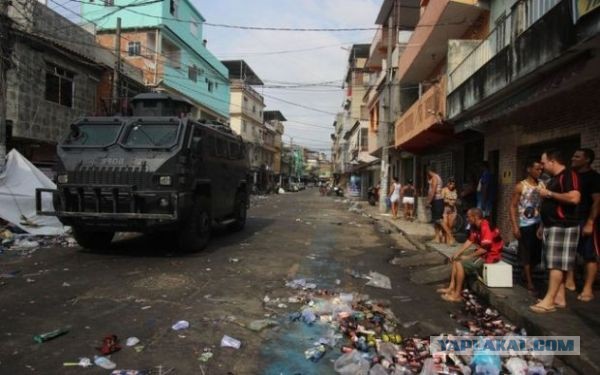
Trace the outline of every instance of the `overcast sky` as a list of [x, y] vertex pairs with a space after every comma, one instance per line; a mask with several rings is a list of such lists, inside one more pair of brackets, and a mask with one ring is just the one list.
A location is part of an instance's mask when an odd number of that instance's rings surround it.
[[[262, 90], [268, 110], [280, 110], [288, 120], [286, 127], [286, 135], [294, 137], [294, 143], [329, 151], [331, 143], [329, 136], [333, 131], [334, 115], [318, 112], [284, 103], [274, 98], [281, 99], [326, 112], [334, 113], [340, 111], [344, 93], [340, 89], [347, 65], [348, 51], [344, 49], [355, 43], [370, 43], [375, 31], [334, 32], [301, 32], [234, 30], [204, 25], [204, 36], [208, 41], [208, 48], [221, 59], [244, 59], [264, 82], [265, 86]], [[383, 0], [192, 0], [209, 23], [215, 23], [271, 27], [312, 28], [351, 28], [372, 27]], [[336, 81], [328, 86], [294, 88], [269, 88], [279, 81], [308, 83]], [[278, 51], [294, 51], [282, 53], [271, 53]], [[285, 142], [289, 142], [290, 137], [284, 137]]]
[[[208, 49], [221, 59], [244, 59], [265, 83], [265, 88], [258, 88], [265, 96], [266, 110], [280, 110], [287, 119], [284, 141], [289, 144], [290, 136], [294, 138], [294, 143], [325, 151], [330, 149], [331, 142], [329, 136], [333, 131], [334, 113], [340, 111], [343, 98], [341, 84], [347, 67], [348, 47], [355, 43], [370, 43], [375, 32], [371, 30], [363, 31], [337, 32], [259, 31], [222, 28], [204, 25], [204, 38], [208, 40]], [[374, 22], [383, 0], [191, 0], [209, 23], [267, 27], [300, 28], [352, 28], [375, 27]], [[294, 88], [272, 88], [282, 82], [296, 82], [301, 83], [332, 82], [325, 86]], [[48, 0], [49, 6], [59, 12], [68, 15], [66, 11], [55, 4], [60, 3], [78, 11], [79, 3], [68, 0]], [[276, 99], [280, 99], [322, 111], [318, 112], [288, 104]]]

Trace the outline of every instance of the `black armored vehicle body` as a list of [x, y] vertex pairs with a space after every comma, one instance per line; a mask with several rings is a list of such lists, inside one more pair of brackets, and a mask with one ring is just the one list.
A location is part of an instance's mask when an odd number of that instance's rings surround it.
[[[116, 231], [156, 232], [160, 230], [175, 233], [180, 249], [189, 251], [203, 249], [209, 240], [211, 227], [214, 222], [228, 225], [235, 230], [243, 230], [249, 201], [247, 179], [249, 168], [243, 140], [226, 126], [218, 123], [194, 121], [186, 116], [192, 104], [181, 98], [161, 93], [138, 94], [132, 101], [133, 117], [88, 117], [73, 123], [67, 139], [57, 147], [58, 159], [56, 174], [57, 190], [38, 189], [36, 196], [38, 214], [57, 216], [62, 223], [72, 227], [75, 239], [82, 247], [98, 249], [108, 246]], [[52, 195], [54, 212], [42, 211], [41, 199], [49, 199], [48, 195]]]

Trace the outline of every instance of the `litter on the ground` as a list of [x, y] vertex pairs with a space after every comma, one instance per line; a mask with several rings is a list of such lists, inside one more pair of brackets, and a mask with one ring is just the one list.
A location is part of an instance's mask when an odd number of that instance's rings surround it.
[[138, 344], [141, 341], [136, 337], [128, 337], [126, 341], [126, 346], [131, 347], [132, 347]]
[[42, 343], [58, 337], [64, 335], [68, 333], [70, 329], [70, 327], [64, 327], [51, 331], [47, 332], [34, 336], [34, 341], [38, 343]]
[[78, 359], [80, 360], [77, 362], [67, 362], [63, 363], [63, 366], [68, 367], [81, 367], [85, 368], [90, 367], [93, 365], [90, 359], [90, 358], [83, 357]]
[[224, 335], [221, 341], [221, 347], [228, 347], [236, 349], [239, 349], [241, 346], [241, 341], [238, 340], [227, 335]]
[[268, 319], [263, 319], [259, 320], [256, 320], [249, 323], [247, 327], [251, 330], [259, 332], [266, 328], [279, 325], [278, 324], [278, 322], [274, 320]]
[[98, 366], [104, 369], [108, 370], [112, 370], [116, 368], [116, 364], [106, 357], [102, 356], [95, 356], [94, 359], [94, 363]]
[[391, 284], [390, 278], [380, 273], [371, 271], [369, 274], [369, 281], [365, 285], [369, 286], [386, 289], [392, 289]]
[[178, 331], [180, 330], [184, 330], [188, 328], [189, 328], [190, 324], [189, 322], [184, 320], [181, 320], [172, 325], [172, 330]]

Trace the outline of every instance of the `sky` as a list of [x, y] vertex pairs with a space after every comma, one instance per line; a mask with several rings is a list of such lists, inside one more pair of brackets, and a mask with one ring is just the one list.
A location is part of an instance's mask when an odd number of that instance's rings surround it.
[[[203, 37], [208, 40], [207, 48], [221, 60], [244, 59], [266, 85], [255, 88], [265, 96], [266, 110], [280, 110], [287, 119], [284, 141], [288, 145], [293, 137], [293, 143], [328, 153], [331, 147], [330, 135], [334, 130], [332, 125], [343, 101], [342, 81], [346, 72], [349, 46], [356, 43], [371, 43], [375, 30], [334, 32], [268, 31], [232, 29], [203, 25]], [[366, 28], [377, 27], [374, 23], [383, 0], [191, 0], [208, 23], [282, 28]], [[303, 84], [329, 82], [323, 86], [288, 88], [278, 88], [272, 86], [282, 86], [281, 82], [291, 82]], [[76, 8], [78, 3], [67, 0], [56, 0], [71, 8]], [[61, 13], [67, 12], [48, 1], [49, 6]], [[281, 100], [297, 104], [305, 108], [286, 103]]]
[[[343, 101], [342, 81], [347, 67], [348, 49], [353, 43], [370, 43], [375, 33], [373, 30], [345, 32], [302, 32], [243, 30], [221, 28], [204, 25], [204, 38], [208, 40], [208, 49], [221, 59], [244, 59], [266, 85], [258, 91], [264, 94], [267, 110], [280, 110], [287, 119], [284, 141], [288, 144], [293, 136], [293, 143], [311, 147], [325, 152], [331, 149], [330, 135], [333, 131], [334, 113], [339, 112]], [[193, 0], [194, 3], [209, 23], [271, 27], [298, 28], [352, 28], [375, 27], [374, 23], [383, 0]], [[331, 82], [326, 86], [291, 88], [273, 88], [279, 81], [304, 83]], [[328, 113], [319, 112], [288, 104], [276, 99], [281, 99]], [[287, 51], [283, 53], [272, 53], [278, 51]]]

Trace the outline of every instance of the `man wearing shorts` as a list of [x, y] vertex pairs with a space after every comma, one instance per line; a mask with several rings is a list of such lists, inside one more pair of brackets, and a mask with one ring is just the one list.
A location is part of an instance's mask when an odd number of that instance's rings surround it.
[[580, 183], [577, 173], [566, 168], [565, 160], [559, 150], [551, 150], [542, 154], [541, 162], [544, 170], [552, 176], [546, 188], [540, 188], [539, 192], [543, 199], [541, 209], [544, 260], [549, 272], [548, 290], [544, 298], [537, 303], [530, 306], [531, 310], [537, 313], [546, 313], [556, 311], [556, 307], [566, 307], [565, 286], [567, 271], [573, 270], [575, 262], [580, 230], [577, 206], [580, 202], [581, 196], [579, 189]]
[[[452, 256], [452, 269], [450, 281], [450, 285], [446, 288], [438, 289], [438, 293], [441, 293], [443, 299], [449, 302], [459, 302], [462, 298], [460, 294], [463, 288], [464, 279], [466, 275], [473, 275], [480, 274], [485, 263], [493, 263], [498, 262], [501, 258], [501, 254], [504, 244], [498, 230], [492, 230], [488, 221], [483, 218], [483, 212], [477, 208], [471, 208], [467, 213], [467, 220], [470, 225], [470, 234], [468, 239], [458, 251]], [[470, 253], [465, 254], [474, 244], [475, 250]]]
[[[581, 184], [581, 201], [578, 207], [578, 216], [581, 221], [581, 234], [578, 249], [578, 253], [583, 260], [585, 265], [585, 276], [583, 289], [577, 298], [581, 301], [588, 302], [594, 298], [593, 290], [593, 286], [598, 270], [598, 255], [600, 252], [600, 221], [599, 217], [600, 207], [600, 174], [592, 169], [591, 166], [595, 158], [595, 154], [593, 150], [586, 148], [575, 151], [571, 159], [571, 166], [578, 174]], [[566, 283], [566, 288], [575, 291], [575, 279], [573, 271], [569, 271]]]
[[532, 279], [532, 268], [536, 266], [541, 260], [542, 241], [537, 235], [541, 220], [540, 215], [541, 197], [538, 189], [546, 187], [539, 179], [543, 169], [541, 163], [535, 160], [531, 160], [526, 164], [527, 178], [517, 183], [513, 191], [510, 209], [510, 218], [514, 237], [519, 241], [518, 253], [520, 262], [523, 268], [528, 290], [532, 293], [534, 292], [534, 287]]
[[435, 235], [434, 241], [438, 243], [442, 243], [442, 230], [441, 223], [444, 207], [444, 201], [442, 197], [442, 179], [436, 172], [435, 168], [431, 164], [428, 168], [428, 206], [431, 207], [432, 221], [434, 225]]

